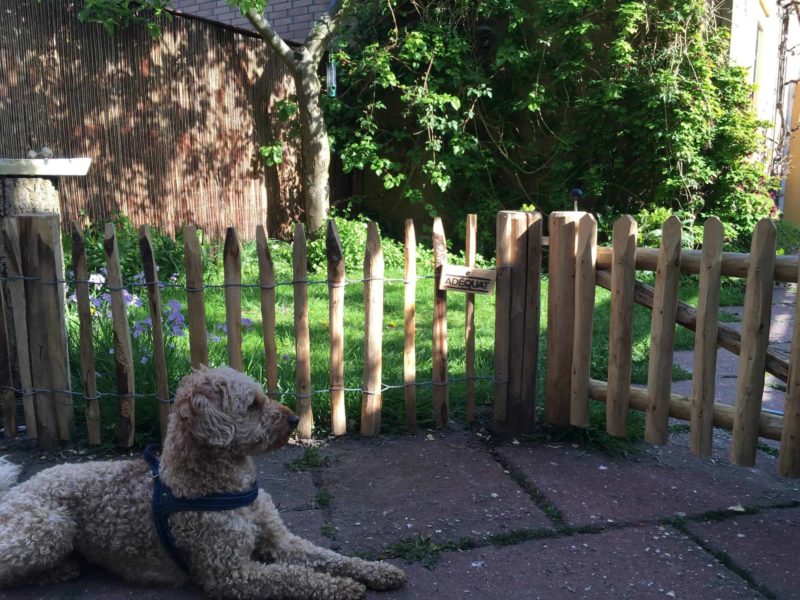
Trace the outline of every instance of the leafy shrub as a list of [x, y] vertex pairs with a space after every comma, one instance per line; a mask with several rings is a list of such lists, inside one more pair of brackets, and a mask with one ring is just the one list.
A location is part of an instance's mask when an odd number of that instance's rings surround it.
[[[341, 95], [325, 101], [335, 151], [341, 156], [345, 170], [366, 171], [383, 183], [384, 193], [422, 204], [433, 214], [446, 216], [459, 233], [464, 211], [478, 212], [482, 223], [493, 222], [496, 210], [533, 203], [545, 213], [571, 207], [568, 190], [577, 186], [586, 191], [580, 206], [596, 213], [607, 229], [617, 215], [661, 208], [676, 212], [691, 227], [688, 238], [694, 244], [697, 223], [714, 214], [725, 223], [729, 248], [746, 247], [755, 223], [773, 209], [769, 193], [775, 187], [762, 162], [753, 159], [763, 148], [763, 125], [754, 115], [746, 69], [728, 64], [729, 34], [718, 22], [712, 3], [701, 0], [679, 0], [667, 3], [644, 0], [552, 0], [528, 3], [522, 0], [389, 2], [369, 0], [350, 4], [354, 14], [338, 37]], [[482, 228], [482, 251], [493, 252], [491, 228]]]
[[800, 250], [800, 226], [794, 224], [784, 220], [776, 221], [777, 231], [777, 248], [778, 254], [790, 255], [797, 254]]

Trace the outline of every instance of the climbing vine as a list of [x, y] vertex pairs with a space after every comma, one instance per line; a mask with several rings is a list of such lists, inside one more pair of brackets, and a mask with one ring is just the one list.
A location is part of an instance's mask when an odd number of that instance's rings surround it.
[[705, 0], [549, 0], [545, 3], [510, 0], [367, 0], [353, 4], [353, 16], [334, 39], [333, 55], [339, 64], [339, 96], [326, 102], [332, 141], [346, 171], [367, 171], [382, 182], [386, 194], [398, 194], [456, 222], [466, 209], [479, 212], [490, 223], [497, 209], [534, 205], [544, 211], [571, 208], [570, 189], [582, 188], [581, 207], [596, 212], [604, 229], [620, 213], [646, 214], [659, 209], [678, 213], [690, 229], [711, 213], [723, 219], [731, 246], [744, 246], [755, 222], [773, 207], [770, 193], [774, 186], [762, 163], [753, 158], [763, 144], [763, 125], [754, 117], [746, 70], [728, 64], [728, 37]]

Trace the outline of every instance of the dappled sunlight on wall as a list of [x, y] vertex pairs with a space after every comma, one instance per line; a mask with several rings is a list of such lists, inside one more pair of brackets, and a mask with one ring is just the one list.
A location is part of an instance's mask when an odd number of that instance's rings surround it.
[[91, 220], [103, 220], [121, 211], [137, 224], [149, 223], [174, 234], [185, 222], [193, 222], [214, 237], [222, 237], [226, 226], [237, 226], [243, 237], [253, 238], [256, 225], [269, 221], [271, 235], [278, 235], [290, 220], [298, 217], [299, 185], [297, 152], [287, 151], [285, 163], [276, 169], [263, 166], [257, 147], [273, 141], [282, 128], [268, 108], [277, 100], [294, 92], [290, 75], [259, 39], [199, 20], [177, 17], [163, 23], [163, 39], [152, 41], [143, 28], [130, 27], [111, 37], [100, 26], [79, 24], [77, 4], [21, 0], [5, 11], [0, 35], [0, 157], [25, 157], [29, 132], [34, 135], [38, 144], [50, 146], [57, 156], [90, 156], [94, 163], [87, 178], [66, 178], [60, 181], [62, 211], [67, 221], [85, 215]]

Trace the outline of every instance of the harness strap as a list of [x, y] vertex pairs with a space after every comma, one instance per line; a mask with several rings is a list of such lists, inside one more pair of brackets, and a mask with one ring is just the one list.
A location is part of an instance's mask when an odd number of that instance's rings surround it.
[[174, 512], [197, 511], [210, 512], [232, 510], [246, 506], [255, 501], [258, 495], [258, 483], [254, 482], [252, 488], [244, 492], [213, 494], [196, 498], [175, 497], [165, 483], [160, 479], [160, 464], [154, 453], [158, 446], [151, 445], [146, 448], [143, 454], [153, 474], [154, 484], [152, 505], [156, 531], [163, 546], [175, 563], [185, 572], [189, 572], [186, 560], [177, 547], [169, 526], [169, 515]]

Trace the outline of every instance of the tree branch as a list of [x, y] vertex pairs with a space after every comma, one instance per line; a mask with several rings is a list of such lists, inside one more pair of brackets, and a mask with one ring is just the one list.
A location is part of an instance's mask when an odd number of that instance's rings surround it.
[[325, 11], [317, 21], [303, 44], [316, 63], [321, 59], [325, 46], [339, 25], [341, 17], [342, 0], [331, 0], [328, 5]]
[[261, 37], [279, 56], [293, 74], [296, 70], [297, 66], [293, 51], [275, 31], [267, 18], [255, 9], [251, 8], [246, 12], [246, 16]]

